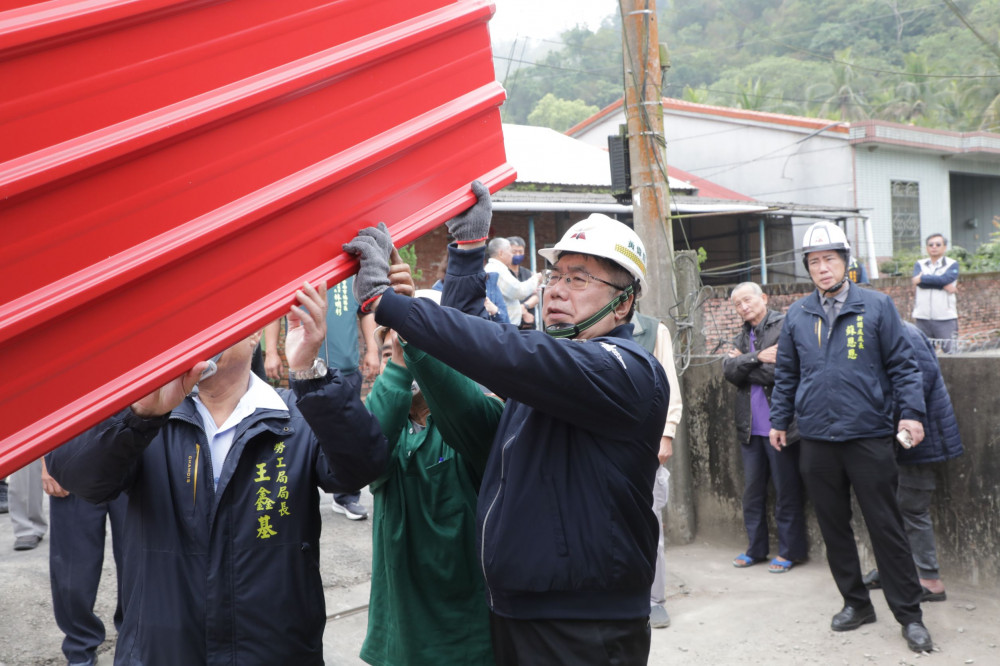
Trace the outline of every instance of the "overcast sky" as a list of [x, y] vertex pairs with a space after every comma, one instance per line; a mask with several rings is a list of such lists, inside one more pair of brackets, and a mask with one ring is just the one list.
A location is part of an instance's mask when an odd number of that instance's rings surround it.
[[596, 30], [604, 18], [618, 11], [618, 0], [494, 0], [496, 13], [490, 22], [491, 34], [494, 42], [509, 41], [518, 36], [538, 39], [557, 36], [560, 32], [577, 24], [585, 24], [592, 30]]

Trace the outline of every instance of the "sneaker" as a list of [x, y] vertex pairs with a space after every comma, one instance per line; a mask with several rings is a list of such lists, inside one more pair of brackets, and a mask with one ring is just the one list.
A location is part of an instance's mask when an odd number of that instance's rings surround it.
[[368, 514], [367, 510], [363, 505], [358, 502], [349, 502], [345, 504], [340, 504], [334, 499], [331, 504], [333, 512], [344, 514], [350, 520], [362, 520], [367, 518]]
[[662, 604], [657, 604], [652, 606], [650, 610], [649, 620], [651, 628], [666, 628], [670, 626], [671, 622], [670, 617]]
[[31, 550], [37, 547], [43, 537], [36, 535], [28, 535], [15, 538], [14, 550], [18, 551]]

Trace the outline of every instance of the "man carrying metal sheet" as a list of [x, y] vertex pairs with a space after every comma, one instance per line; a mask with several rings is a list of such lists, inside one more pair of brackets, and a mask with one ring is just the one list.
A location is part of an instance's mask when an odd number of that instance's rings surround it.
[[[389, 264], [392, 242], [384, 226], [364, 230], [344, 248], [362, 258], [354, 289], [363, 308], [376, 311], [376, 321], [397, 331], [407, 342], [508, 399], [498, 421], [480, 492], [477, 513], [477, 549], [485, 581], [494, 651], [498, 663], [572, 663], [577, 664], [646, 663], [650, 643], [649, 604], [657, 540], [656, 519], [652, 512], [654, 479], [669, 397], [667, 378], [659, 362], [632, 339], [630, 320], [645, 279], [645, 250], [632, 229], [600, 214], [575, 224], [555, 247], [540, 251], [556, 267], [545, 277], [544, 332], [495, 324], [422, 299], [405, 298], [390, 289]], [[448, 222], [457, 244], [475, 255], [467, 264], [476, 276], [482, 274], [482, 249], [489, 229], [490, 205], [487, 188], [474, 182], [477, 206]]]

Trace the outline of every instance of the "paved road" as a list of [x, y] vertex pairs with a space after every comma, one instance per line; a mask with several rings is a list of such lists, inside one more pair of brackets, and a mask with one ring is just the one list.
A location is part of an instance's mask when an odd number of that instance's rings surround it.
[[[854, 632], [839, 634], [829, 630], [830, 616], [840, 609], [840, 601], [824, 561], [814, 560], [781, 575], [770, 574], [763, 565], [737, 571], [729, 562], [740, 550], [739, 534], [729, 543], [699, 543], [667, 548], [669, 612], [674, 624], [667, 629], [653, 631], [650, 664], [798, 666], [804, 664], [972, 664], [995, 666], [1000, 663], [1000, 596], [996, 587], [976, 586], [967, 581], [949, 580], [949, 601], [925, 605], [925, 620], [939, 648], [929, 656], [909, 652], [880, 592], [872, 593], [879, 621]], [[52, 620], [47, 573], [47, 540], [35, 551], [17, 553], [11, 550], [13, 539], [8, 518], [0, 515], [0, 666], [60, 664], [60, 635]], [[325, 509], [322, 548], [328, 612], [335, 616], [365, 606], [370, 572], [370, 521], [352, 522]], [[362, 663], [357, 656], [366, 628], [366, 614], [362, 611], [330, 620], [324, 640], [328, 666], [354, 666]], [[107, 561], [98, 602], [98, 614], [109, 619], [113, 609], [113, 573]], [[102, 653], [102, 662], [110, 664], [110, 655]], [[366, 494], [362, 500], [371, 507], [371, 498]], [[103, 648], [106, 653], [113, 648], [110, 641]]]

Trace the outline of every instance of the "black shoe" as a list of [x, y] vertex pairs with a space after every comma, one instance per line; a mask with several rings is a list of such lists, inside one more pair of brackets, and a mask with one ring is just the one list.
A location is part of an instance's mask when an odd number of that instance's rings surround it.
[[880, 577], [879, 573], [877, 569], [874, 569], [863, 576], [863, 582], [866, 588], [870, 590], [879, 589], [881, 588]]
[[876, 614], [873, 606], [870, 604], [860, 609], [849, 606], [845, 606], [842, 611], [833, 616], [831, 625], [832, 631], [847, 631], [854, 630], [865, 624], [876, 622]]
[[914, 622], [906, 625], [902, 628], [902, 635], [906, 639], [909, 649], [915, 652], [930, 652], [933, 648], [933, 643], [928, 631], [921, 622]]
[[945, 601], [947, 598], [946, 591], [936, 592], [938, 593], [933, 592], [926, 587], [922, 585], [922, 602], [932, 602]]

